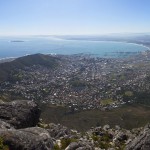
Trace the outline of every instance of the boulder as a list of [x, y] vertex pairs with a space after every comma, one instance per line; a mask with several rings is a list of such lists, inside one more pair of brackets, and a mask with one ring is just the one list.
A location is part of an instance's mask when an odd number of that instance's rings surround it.
[[40, 114], [40, 110], [38, 106], [35, 102], [31, 101], [23, 100], [16, 100], [16, 101], [0, 103], [0, 119], [3, 121], [8, 123], [18, 129], [23, 128], [36, 126], [35, 125], [38, 123]]
[[75, 149], [79, 148], [79, 144], [77, 142], [73, 142], [70, 144], [69, 145], [65, 150], [77, 150]]
[[10, 150], [52, 150], [53, 148], [53, 143], [49, 134], [45, 129], [37, 127], [33, 127], [31, 128], [21, 129], [15, 130], [17, 129], [0, 129], [0, 135], [2, 138], [4, 142], [4, 144], [8, 145]]
[[110, 129], [110, 125], [104, 125], [103, 128], [103, 130], [108, 131], [106, 130]]
[[49, 125], [49, 126], [47, 130], [49, 132], [50, 136], [56, 139], [59, 139], [65, 137], [71, 137], [72, 136], [71, 132], [68, 128], [63, 126], [59, 124], [57, 125], [52, 123], [50, 124]]
[[121, 131], [115, 136], [115, 139], [120, 141], [121, 142], [126, 141], [128, 138], [127, 134]]
[[137, 137], [131, 142], [126, 146], [126, 150], [150, 150], [150, 125], [147, 125], [138, 137]]
[[93, 147], [92, 143], [81, 141], [79, 142], [73, 142], [70, 144], [68, 146], [65, 150], [94, 150], [94, 145]]
[[7, 123], [1, 120], [0, 121], [0, 129], [13, 129], [14, 127]]

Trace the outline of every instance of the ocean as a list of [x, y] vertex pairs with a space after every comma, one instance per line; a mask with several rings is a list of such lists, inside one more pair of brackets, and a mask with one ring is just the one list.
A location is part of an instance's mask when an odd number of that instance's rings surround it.
[[89, 54], [94, 55], [99, 57], [108, 58], [128, 57], [129, 56], [134, 55], [142, 51], [148, 50], [148, 48], [141, 45], [134, 44], [130, 43], [122, 42], [99, 41], [93, 41], [73, 40], [66, 40], [53, 37], [35, 36], [31, 36], [27, 37], [0, 37], [0, 59], [4, 58], [15, 57], [25, 56], [25, 55], [38, 53], [47, 54], [64, 54], [62, 55], [78, 54], [82, 53], [85, 54]]

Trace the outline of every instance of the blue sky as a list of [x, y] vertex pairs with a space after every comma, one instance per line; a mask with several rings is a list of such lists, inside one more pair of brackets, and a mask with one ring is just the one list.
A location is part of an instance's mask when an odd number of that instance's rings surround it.
[[0, 35], [49, 35], [56, 35], [63, 34], [67, 35], [92, 34], [96, 34], [119, 33], [133, 33], [150, 32], [150, 0], [0, 0]]

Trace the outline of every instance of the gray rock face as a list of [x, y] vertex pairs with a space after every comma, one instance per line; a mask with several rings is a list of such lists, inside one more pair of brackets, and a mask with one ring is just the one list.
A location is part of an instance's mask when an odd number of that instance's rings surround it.
[[3, 121], [8, 123], [16, 128], [21, 128], [32, 127], [36, 125], [38, 123], [40, 114], [40, 110], [38, 106], [35, 102], [31, 101], [22, 100], [18, 100], [16, 101], [1, 103], [0, 104], [0, 119]]
[[21, 101], [17, 100], [19, 101], [6, 102], [8, 103], [1, 102], [0, 105], [0, 137], [4, 140], [4, 144], [8, 145], [10, 150], [52, 150], [53, 148], [53, 142], [50, 136], [48, 131], [42, 128], [36, 127], [31, 127], [37, 125], [39, 118], [40, 114], [40, 110], [38, 106], [35, 102], [23, 100]]
[[92, 143], [85, 142], [81, 141], [83, 142], [73, 142], [64, 150], [94, 150], [94, 147], [90, 144]]
[[71, 136], [71, 131], [67, 128], [63, 126], [58, 124], [59, 125], [54, 124], [50, 123], [52, 124], [49, 124], [49, 129], [46, 130], [49, 132], [50, 136], [56, 139], [58, 139], [62, 137], [69, 136]]
[[122, 141], [126, 141], [128, 138], [126, 134], [127, 133], [119, 132], [116, 136], [115, 138], [121, 142]]
[[138, 137], [137, 137], [130, 143], [128, 143], [130, 144], [126, 146], [126, 150], [150, 150], [150, 125], [147, 125], [145, 128]]
[[53, 148], [53, 143], [49, 134], [46, 130], [38, 127], [34, 127], [30, 128], [16, 130], [14, 129], [7, 130], [9, 129], [0, 129], [0, 134], [4, 141], [4, 144], [7, 144], [11, 150], [52, 150]]
[[102, 128], [106, 131], [111, 128], [110, 127], [109, 125], [108, 125], [106, 125]]
[[0, 129], [14, 129], [13, 126], [12, 126], [9, 124], [1, 120], [0, 121]]
[[76, 142], [72, 142], [65, 150], [76, 150], [79, 146], [80, 145]]

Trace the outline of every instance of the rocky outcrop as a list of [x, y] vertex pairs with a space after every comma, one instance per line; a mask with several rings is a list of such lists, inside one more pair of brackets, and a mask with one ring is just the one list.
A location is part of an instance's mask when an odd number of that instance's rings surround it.
[[31, 101], [21, 100], [22, 101], [18, 100], [17, 101], [7, 102], [0, 102], [0, 137], [2, 140], [4, 144], [8, 146], [10, 150], [52, 150], [53, 148], [53, 142], [48, 131], [44, 129], [39, 127], [35, 127], [39, 121], [40, 114], [40, 110], [38, 106], [35, 102]]
[[52, 150], [53, 148], [53, 144], [50, 136], [48, 132], [44, 129], [37, 127], [33, 127], [31, 128], [21, 129], [17, 130], [13, 129], [9, 130], [4, 129], [0, 129], [0, 135], [4, 140], [4, 144], [8, 145], [10, 150]]
[[130, 143], [126, 146], [126, 150], [150, 150], [150, 125], [148, 125], [143, 129], [145, 130], [141, 131], [141, 134], [137, 137]]
[[56, 139], [67, 137], [69, 136], [70, 138], [72, 135], [72, 134], [70, 130], [66, 127], [63, 126], [59, 124], [57, 125], [52, 123], [48, 125], [48, 129], [47, 130], [51, 136], [52, 137]]
[[3, 121], [8, 123], [16, 128], [20, 129], [21, 128], [32, 127], [36, 125], [38, 123], [40, 114], [40, 110], [38, 106], [35, 102], [31, 101], [21, 100], [15, 100], [17, 101], [7, 102], [1, 102], [0, 105], [0, 119]]

